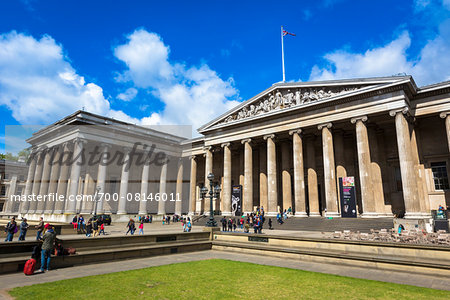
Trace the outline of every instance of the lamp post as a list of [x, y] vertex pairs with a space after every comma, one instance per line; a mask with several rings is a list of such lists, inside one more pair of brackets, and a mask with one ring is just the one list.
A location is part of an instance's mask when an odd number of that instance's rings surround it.
[[201, 190], [201, 194], [203, 199], [205, 198], [209, 198], [210, 200], [210, 217], [208, 221], [206, 223], [206, 227], [217, 227], [217, 224], [214, 219], [213, 203], [213, 199], [214, 197], [218, 198], [221, 189], [220, 189], [219, 185], [216, 185], [213, 189], [213, 186], [214, 174], [210, 173], [211, 174], [208, 174], [207, 178], [209, 181], [210, 187], [208, 193], [208, 187], [207, 189], [205, 185]]
[[98, 186], [97, 185], [96, 190], [94, 197], [95, 204], [94, 209], [94, 219], [98, 218], [97, 217], [97, 213], [98, 193], [100, 192], [101, 188], [102, 187]]

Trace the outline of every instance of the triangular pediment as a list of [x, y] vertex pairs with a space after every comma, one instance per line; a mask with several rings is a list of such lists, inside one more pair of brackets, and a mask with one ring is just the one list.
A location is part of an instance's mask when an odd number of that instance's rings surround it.
[[366, 92], [411, 80], [410, 76], [396, 76], [390, 77], [342, 80], [314, 82], [282, 83], [275, 84], [261, 93], [250, 99], [241, 103], [231, 110], [198, 129], [200, 133], [215, 129], [237, 124], [283, 112], [311, 106], [319, 103]]

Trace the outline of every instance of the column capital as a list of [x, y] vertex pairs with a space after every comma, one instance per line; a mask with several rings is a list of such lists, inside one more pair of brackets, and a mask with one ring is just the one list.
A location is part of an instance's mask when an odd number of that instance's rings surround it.
[[263, 139], [266, 140], [269, 138], [273, 140], [275, 138], [275, 134], [267, 134], [269, 135], [265, 135], [264, 134]]
[[212, 146], [204, 146], [203, 149], [206, 153], [206, 151], [211, 151], [212, 150]]
[[445, 111], [447, 112], [441, 112], [440, 114], [440, 118], [445, 119], [449, 114], [450, 116], [450, 111]]
[[404, 107], [402, 108], [396, 109], [389, 111], [389, 115], [392, 117], [394, 117], [398, 114], [396, 113], [401, 113], [405, 115], [409, 115], [410, 112], [408, 107]]
[[368, 117], [369, 116], [365, 115], [363, 116], [362, 116], [351, 118], [351, 123], [354, 124], [358, 121], [362, 121], [363, 123], [368, 121]]
[[72, 140], [74, 144], [79, 143], [87, 143], [87, 140], [83, 138], [77, 137]]
[[302, 129], [293, 129], [295, 130], [290, 130], [289, 133], [289, 135], [293, 135], [295, 133], [299, 135], [302, 133]]
[[192, 155], [188, 158], [190, 158], [190, 160], [195, 160], [196, 159], [196, 155]]
[[123, 148], [124, 152], [128, 153], [127, 154], [133, 149], [130, 147], [126, 146], [124, 147]]
[[327, 128], [329, 129], [332, 128], [332, 124], [331, 122], [327, 122], [329, 123], [320, 124], [317, 126], [318, 130], [321, 130], [326, 127]]
[[225, 143], [222, 143], [221, 146], [222, 148], [226, 147], [230, 147], [231, 143], [229, 142]]
[[251, 143], [251, 138], [249, 138], [241, 140], [241, 144], [250, 143]]

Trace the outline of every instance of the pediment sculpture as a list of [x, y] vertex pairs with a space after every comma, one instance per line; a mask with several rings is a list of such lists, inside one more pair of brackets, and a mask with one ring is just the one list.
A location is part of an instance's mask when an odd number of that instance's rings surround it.
[[268, 113], [277, 110], [289, 108], [291, 107], [304, 105], [342, 94], [354, 91], [362, 87], [329, 88], [325, 87], [320, 87], [318, 88], [300, 88], [294, 91], [288, 89], [282, 90], [279, 89], [271, 92], [260, 98], [260, 100], [255, 101], [245, 106], [238, 111], [227, 117], [221, 122], [218, 124], [222, 124], [240, 120]]

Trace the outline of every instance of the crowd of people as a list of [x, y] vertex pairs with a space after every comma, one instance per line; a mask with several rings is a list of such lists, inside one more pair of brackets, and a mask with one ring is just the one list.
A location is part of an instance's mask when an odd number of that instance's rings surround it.
[[82, 215], [75, 215], [73, 218], [72, 223], [74, 230], [78, 232], [78, 233], [85, 234], [87, 238], [88, 237], [93, 237], [98, 236], [102, 234], [105, 235], [105, 223], [102, 216], [98, 217], [94, 216], [88, 219], [87, 223]]
[[[228, 217], [230, 218], [223, 217], [220, 221], [222, 225], [222, 231], [229, 231], [231, 232], [239, 230], [244, 232], [248, 234], [252, 228], [254, 233], [262, 233], [263, 228], [266, 221], [265, 213], [263, 207], [258, 207], [254, 212], [244, 215], [240, 217]], [[270, 230], [272, 229], [272, 221], [269, 217], [268, 221], [268, 225]]]
[[[27, 232], [30, 226], [28, 223], [26, 218], [22, 218], [22, 222], [18, 225], [15, 217], [12, 217], [5, 227], [5, 229], [6, 237], [5, 242], [9, 242], [13, 241], [14, 237], [14, 236], [18, 231], [19, 233], [18, 241], [25, 241]], [[43, 218], [41, 216], [39, 223], [35, 227], [37, 230], [36, 240], [41, 240], [42, 238], [42, 234], [45, 229]]]

